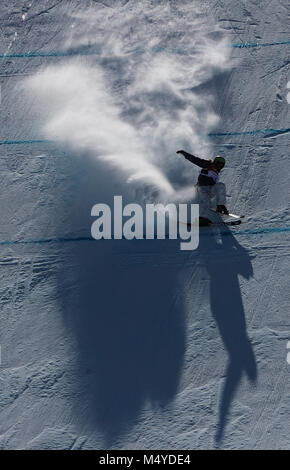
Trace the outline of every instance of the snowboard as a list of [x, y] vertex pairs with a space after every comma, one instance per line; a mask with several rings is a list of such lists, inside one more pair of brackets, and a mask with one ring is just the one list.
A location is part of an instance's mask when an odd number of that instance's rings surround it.
[[239, 225], [243, 222], [242, 221], [241, 219], [236, 219], [234, 220], [230, 220], [218, 222], [212, 222], [209, 226], [209, 227], [222, 226], [226, 225], [229, 226], [234, 226]]
[[241, 219], [245, 217], [245, 215], [239, 215], [231, 213], [227, 214], [222, 214], [219, 212], [214, 208], [210, 208], [210, 210], [222, 216], [226, 216], [231, 217], [235, 219]]
[[[207, 229], [216, 227], [229, 226], [237, 226], [241, 224], [243, 220], [239, 219], [234, 219], [236, 220], [229, 220], [217, 222], [212, 222], [211, 224], [203, 226], [204, 225], [200, 225], [199, 228], [200, 229]], [[184, 224], [188, 226], [189, 227], [193, 225], [193, 224], [182, 222]]]
[[[202, 229], [207, 228], [211, 228], [223, 226], [237, 226], [241, 224], [242, 220], [245, 216], [243, 215], [238, 215], [230, 213], [228, 214], [222, 214], [218, 212], [214, 208], [210, 208], [210, 210], [220, 215], [223, 220], [220, 220], [216, 222], [212, 222], [211, 224], [207, 225], [199, 225], [199, 228]], [[193, 224], [187, 223], [188, 227], [189, 227]], [[185, 225], [185, 222], [181, 222], [184, 223]]]

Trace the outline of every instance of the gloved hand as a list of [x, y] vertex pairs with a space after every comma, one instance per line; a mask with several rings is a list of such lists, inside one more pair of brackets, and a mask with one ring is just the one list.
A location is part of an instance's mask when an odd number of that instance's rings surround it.
[[220, 213], [227, 215], [229, 214], [229, 212], [225, 205], [217, 205], [216, 210], [219, 214]]

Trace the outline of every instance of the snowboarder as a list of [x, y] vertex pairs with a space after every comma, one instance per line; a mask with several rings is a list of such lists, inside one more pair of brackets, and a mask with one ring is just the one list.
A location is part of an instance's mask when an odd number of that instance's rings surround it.
[[201, 168], [196, 186], [198, 195], [199, 211], [200, 214], [199, 221], [200, 226], [209, 226], [212, 222], [210, 218], [211, 199], [216, 196], [216, 212], [228, 215], [229, 213], [226, 207], [226, 189], [224, 183], [219, 182], [219, 174], [225, 164], [225, 159], [220, 156], [216, 156], [213, 161], [199, 158], [182, 150], [180, 150], [175, 153], [181, 154], [188, 160]]

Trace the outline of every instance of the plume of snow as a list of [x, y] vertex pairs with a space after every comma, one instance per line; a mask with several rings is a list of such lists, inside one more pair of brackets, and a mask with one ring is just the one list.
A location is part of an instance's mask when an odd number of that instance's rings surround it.
[[225, 39], [211, 18], [200, 11], [199, 6], [191, 1], [177, 2], [134, 1], [114, 3], [114, 9], [97, 3], [91, 10], [81, 10], [71, 16], [72, 27], [62, 40], [66, 48], [95, 53], [89, 56], [68, 60], [60, 64], [48, 66], [26, 81], [25, 87], [37, 97], [38, 105], [43, 111], [43, 134], [47, 138], [66, 143], [76, 149], [80, 149], [118, 169], [126, 182], [151, 185], [168, 199], [177, 200], [186, 197], [192, 178], [185, 163], [175, 154], [176, 150], [183, 148], [194, 153], [211, 156], [207, 133], [218, 123], [218, 117], [212, 109], [212, 97], [208, 94], [200, 94], [196, 91], [217, 73], [230, 67], [229, 49]]

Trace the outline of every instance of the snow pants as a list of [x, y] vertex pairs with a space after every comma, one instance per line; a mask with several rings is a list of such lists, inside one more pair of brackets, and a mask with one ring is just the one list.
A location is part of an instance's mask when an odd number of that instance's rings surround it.
[[[216, 183], [215, 185], [209, 186], [201, 186], [197, 185], [197, 192], [198, 198], [197, 202], [199, 205], [199, 213], [200, 217], [205, 217], [211, 219], [212, 211], [211, 213], [210, 208], [214, 207], [217, 205], [226, 205], [226, 188], [224, 183]], [[213, 198], [216, 198], [216, 202], [212, 201]]]

